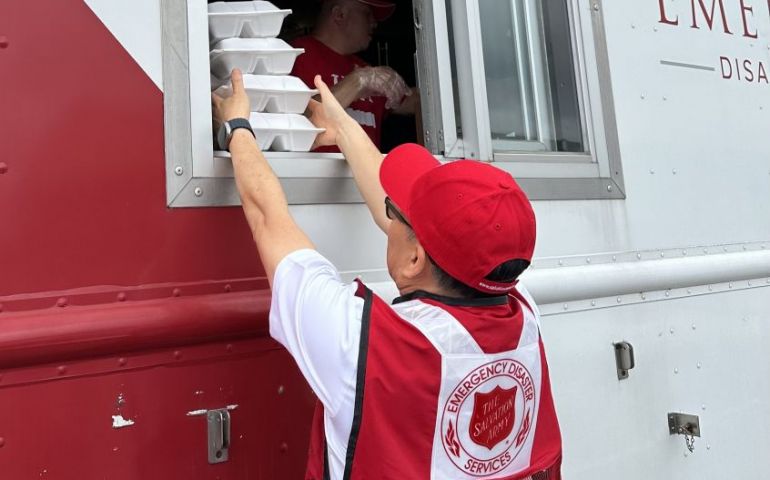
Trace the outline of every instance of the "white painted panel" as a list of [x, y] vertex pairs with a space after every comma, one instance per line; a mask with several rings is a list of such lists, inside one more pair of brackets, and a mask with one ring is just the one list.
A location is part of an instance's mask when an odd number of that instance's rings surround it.
[[162, 92], [162, 72], [160, 0], [133, 0], [129, 1], [111, 0], [84, 0], [85, 2]]
[[[747, 290], [543, 317], [543, 328], [557, 409], [562, 429], [565, 457], [563, 471], [565, 478], [616, 479], [642, 480], [653, 479], [764, 478], [770, 468], [770, 459], [765, 453], [770, 437], [770, 410], [766, 407], [770, 392], [770, 365], [767, 361], [766, 347], [770, 338], [770, 310], [768, 288]], [[666, 416], [669, 411], [699, 415], [702, 437], [696, 439], [694, 455], [687, 451], [683, 436], [669, 436]], [[626, 380], [617, 379], [612, 343], [625, 339], [634, 346], [636, 365]]]
[[[386, 236], [374, 223], [366, 206], [362, 204], [349, 204], [345, 205], [298, 205], [289, 207], [298, 224], [309, 236], [319, 251], [325, 256], [342, 272], [350, 272], [349, 279], [355, 274], [363, 273], [366, 281], [380, 281], [385, 279]], [[365, 275], [368, 270], [379, 270], [375, 274]]]
[[[692, 28], [691, 3], [665, 0], [666, 12], [671, 18], [678, 16], [679, 26], [660, 24], [659, 1], [647, 0], [636, 2], [602, 2], [608, 41], [611, 70], [627, 195], [626, 206], [630, 249], [729, 243], [770, 238], [770, 142], [766, 141], [770, 115], [770, 84], [722, 79], [719, 56], [752, 59], [755, 67], [760, 60], [768, 68], [770, 33], [770, 19], [767, 2], [743, 2], [755, 9], [748, 23], [759, 35], [758, 40], [743, 36], [740, 2], [724, 2], [730, 35], [723, 33], [718, 4], [714, 31], [710, 31], [696, 4], [699, 29]], [[676, 61], [716, 68], [712, 71], [662, 65], [660, 61]]]

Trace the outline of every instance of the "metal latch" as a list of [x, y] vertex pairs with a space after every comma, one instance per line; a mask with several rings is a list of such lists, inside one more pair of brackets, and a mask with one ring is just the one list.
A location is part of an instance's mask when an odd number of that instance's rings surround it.
[[668, 414], [668, 422], [670, 435], [684, 435], [687, 448], [691, 452], [695, 451], [694, 450], [695, 437], [700, 437], [699, 417], [696, 415], [672, 412]]
[[628, 378], [630, 369], [634, 368], [635, 363], [634, 358], [633, 346], [628, 342], [622, 341], [617, 343], [613, 344], [615, 349], [615, 355], [618, 379], [620, 380]]
[[231, 420], [230, 411], [235, 409], [238, 405], [231, 405], [224, 408], [211, 410], [199, 410], [188, 412], [187, 416], [201, 416], [205, 415], [207, 419], [207, 435], [208, 461], [211, 465], [227, 461], [229, 457], [228, 453], [231, 439]]

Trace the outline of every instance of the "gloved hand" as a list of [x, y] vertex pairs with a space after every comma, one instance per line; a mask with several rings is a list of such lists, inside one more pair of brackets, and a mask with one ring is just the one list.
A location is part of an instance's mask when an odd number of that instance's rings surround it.
[[411, 95], [411, 91], [403, 79], [396, 71], [389, 67], [385, 66], [377, 67], [363, 67], [355, 69], [354, 74], [358, 76], [360, 86], [362, 90], [362, 96], [385, 96], [387, 99], [386, 108], [391, 109], [401, 104], [405, 96]]

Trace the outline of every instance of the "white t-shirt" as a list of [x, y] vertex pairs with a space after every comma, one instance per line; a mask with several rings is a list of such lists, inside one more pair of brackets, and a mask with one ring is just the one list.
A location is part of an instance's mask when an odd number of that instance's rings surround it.
[[324, 424], [329, 458], [330, 478], [342, 478], [354, 411], [357, 365], [364, 300], [354, 294], [358, 287], [356, 283], [349, 284], [343, 283], [336, 268], [328, 260], [315, 250], [303, 249], [288, 254], [278, 265], [273, 282], [272, 300], [269, 320], [271, 336], [283, 345], [292, 354], [305, 378], [324, 406]]

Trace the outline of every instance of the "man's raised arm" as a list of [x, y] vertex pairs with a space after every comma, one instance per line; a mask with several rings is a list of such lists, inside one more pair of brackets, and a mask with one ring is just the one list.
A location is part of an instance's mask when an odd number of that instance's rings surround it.
[[311, 100], [309, 107], [311, 114], [311, 120], [315, 125], [327, 129], [324, 133], [319, 136], [314, 147], [319, 146], [337, 144], [344, 155], [351, 169], [357, 185], [370, 211], [375, 222], [385, 233], [391, 221], [386, 217], [384, 206], [385, 193], [380, 183], [379, 176], [379, 171], [383, 156], [359, 124], [348, 115], [325, 83], [321, 80], [320, 76], [316, 76], [315, 85], [321, 96], [321, 103]]
[[[229, 145], [237, 186], [246, 218], [248, 222], [269, 282], [272, 286], [275, 270], [282, 259], [290, 253], [305, 248], [314, 248], [313, 244], [303, 231], [297, 226], [290, 214], [286, 198], [279, 181], [257, 145], [253, 134], [245, 128], [238, 128], [232, 132]], [[232, 72], [232, 96], [225, 99], [212, 94], [215, 120], [220, 123], [239, 118], [248, 119], [250, 114], [249, 100], [243, 86], [242, 74], [238, 69]]]

